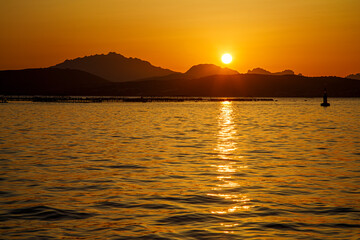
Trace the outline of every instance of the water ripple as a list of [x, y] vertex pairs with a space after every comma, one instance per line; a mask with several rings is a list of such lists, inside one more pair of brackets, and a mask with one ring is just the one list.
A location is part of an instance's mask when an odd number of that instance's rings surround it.
[[280, 99], [276, 102], [150, 103], [53, 104], [37, 103], [11, 103], [0, 105], [0, 223], [1, 239], [234, 239], [357, 239], [360, 234], [360, 188], [360, 144], [359, 139], [360, 99], [332, 99], [332, 107], [325, 109], [319, 107], [319, 99]]
[[94, 216], [94, 214], [85, 213], [83, 212], [79, 212], [72, 210], [58, 209], [50, 207], [44, 206], [33, 206], [35, 207], [22, 208], [14, 209], [5, 214], [0, 214], [0, 221], [7, 221], [13, 219], [33, 220], [50, 221], [72, 220], [81, 219], [85, 219]]

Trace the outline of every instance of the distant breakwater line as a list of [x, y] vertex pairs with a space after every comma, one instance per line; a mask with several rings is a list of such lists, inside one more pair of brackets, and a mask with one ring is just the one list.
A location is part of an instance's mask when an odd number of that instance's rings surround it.
[[275, 101], [271, 98], [237, 98], [215, 97], [217, 98], [209, 97], [128, 97], [106, 96], [45, 96], [4, 96], [0, 98], [5, 102], [12, 101], [20, 101], [43, 102], [70, 103], [90, 103], [113, 102], [174, 102], [183, 102], [187, 101], [204, 102], [212, 102], [235, 101]]

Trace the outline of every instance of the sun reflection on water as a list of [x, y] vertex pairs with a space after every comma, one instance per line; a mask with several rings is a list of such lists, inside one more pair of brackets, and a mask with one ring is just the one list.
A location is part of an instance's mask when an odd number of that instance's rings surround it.
[[[221, 206], [211, 210], [211, 213], [224, 215], [225, 214], [231, 214], [240, 211], [246, 210], [250, 208], [249, 204], [250, 198], [244, 194], [238, 193], [241, 183], [233, 179], [237, 172], [242, 171], [248, 167], [241, 162], [242, 157], [237, 152], [237, 131], [234, 122], [234, 107], [232, 103], [233, 102], [225, 101], [220, 104], [220, 112], [218, 118], [218, 124], [219, 130], [217, 135], [218, 141], [215, 149], [218, 153], [219, 160], [218, 164], [211, 166], [215, 168], [218, 174], [217, 179], [220, 182], [212, 190], [214, 192], [207, 195], [222, 198], [233, 203], [226, 206]], [[225, 224], [222, 226], [229, 226]]]

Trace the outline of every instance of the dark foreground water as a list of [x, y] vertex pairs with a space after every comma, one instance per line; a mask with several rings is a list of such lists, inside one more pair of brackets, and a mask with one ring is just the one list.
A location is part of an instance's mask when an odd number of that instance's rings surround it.
[[229, 239], [358, 239], [360, 231], [360, 99], [330, 99], [332, 105], [328, 108], [320, 108], [320, 99], [280, 99], [276, 102], [168, 103], [100, 103], [88, 104], [11, 102], [0, 106], [0, 239]]

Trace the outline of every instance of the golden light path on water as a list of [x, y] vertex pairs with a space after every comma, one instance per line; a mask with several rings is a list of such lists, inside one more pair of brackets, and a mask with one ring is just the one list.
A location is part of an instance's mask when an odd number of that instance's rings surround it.
[[[234, 122], [234, 107], [232, 103], [233, 102], [225, 101], [220, 104], [220, 112], [218, 118], [218, 126], [219, 130], [217, 134], [217, 145], [214, 150], [218, 152], [219, 163], [213, 166], [216, 170], [218, 174], [217, 178], [220, 183], [213, 189], [214, 193], [209, 193], [208, 195], [222, 198], [228, 201], [234, 202], [234, 204], [229, 207], [225, 208], [220, 207], [211, 211], [214, 214], [229, 214], [249, 209], [250, 208], [249, 204], [250, 200], [248, 196], [238, 192], [237, 188], [242, 184], [233, 179], [233, 176], [240, 171], [244, 171], [248, 167], [241, 162], [242, 158], [236, 151], [237, 149], [237, 139], [238, 141], [237, 131]], [[222, 227], [234, 227], [234, 224], [227, 224], [223, 223]]]

